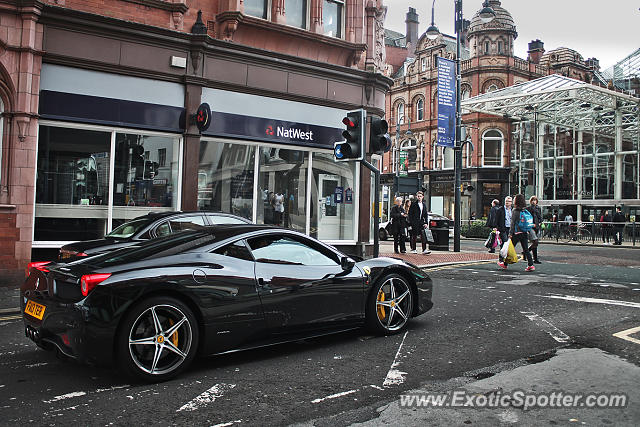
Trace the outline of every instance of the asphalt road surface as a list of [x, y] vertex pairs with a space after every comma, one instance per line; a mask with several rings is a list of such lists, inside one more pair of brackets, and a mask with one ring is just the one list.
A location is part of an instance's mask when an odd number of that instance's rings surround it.
[[[462, 267], [437, 267], [430, 271], [434, 284], [434, 309], [411, 322], [407, 332], [388, 337], [374, 337], [363, 330], [256, 350], [196, 360], [190, 369], [175, 380], [153, 385], [133, 383], [115, 371], [91, 367], [57, 359], [54, 354], [40, 350], [24, 336], [22, 320], [0, 316], [0, 423], [4, 425], [129, 425], [133, 424], [184, 425], [279, 425], [302, 423], [342, 425], [375, 419], [379, 416], [377, 408], [395, 400], [402, 393], [425, 385], [460, 378], [483, 378], [525, 363], [535, 363], [552, 357], [556, 349], [593, 347], [620, 356], [640, 366], [640, 332], [633, 332], [640, 324], [640, 251], [631, 249], [543, 246], [540, 258], [544, 260], [535, 273], [525, 273], [522, 261], [502, 272], [493, 263], [479, 263]], [[463, 248], [480, 247], [481, 242], [466, 242]]]

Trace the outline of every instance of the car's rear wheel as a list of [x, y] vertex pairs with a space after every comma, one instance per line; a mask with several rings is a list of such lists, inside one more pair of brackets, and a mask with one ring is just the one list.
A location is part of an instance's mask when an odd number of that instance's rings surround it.
[[120, 366], [127, 374], [146, 381], [164, 381], [177, 375], [189, 365], [196, 353], [198, 345], [198, 328], [196, 319], [191, 310], [179, 300], [170, 297], [156, 296], [143, 301], [131, 309], [125, 317], [117, 338], [117, 352]]
[[395, 274], [388, 274], [378, 281], [371, 291], [368, 299], [367, 308], [367, 324], [375, 333], [386, 335], [398, 333], [406, 328], [413, 309], [413, 295], [407, 279], [400, 275]]

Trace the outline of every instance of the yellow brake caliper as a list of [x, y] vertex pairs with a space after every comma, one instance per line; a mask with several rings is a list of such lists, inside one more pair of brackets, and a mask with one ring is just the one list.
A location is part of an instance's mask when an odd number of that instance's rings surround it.
[[[377, 311], [379, 319], [381, 320], [385, 318], [385, 310], [384, 306], [380, 305], [377, 305]], [[385, 295], [383, 291], [382, 292], [382, 288], [378, 294], [377, 302], [381, 302], [385, 301]]]
[[[177, 347], [178, 345], [178, 332], [177, 330], [171, 335], [170, 339], [173, 344]], [[169, 325], [172, 326], [174, 325], [174, 321], [171, 319], [169, 319]]]

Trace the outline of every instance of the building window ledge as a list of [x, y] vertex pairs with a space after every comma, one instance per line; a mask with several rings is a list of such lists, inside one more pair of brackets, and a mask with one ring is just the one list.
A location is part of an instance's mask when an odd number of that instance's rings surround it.
[[179, 12], [184, 14], [189, 8], [185, 3], [174, 3], [170, 1], [166, 0], [124, 0], [124, 1], [158, 9], [160, 9], [172, 12]]

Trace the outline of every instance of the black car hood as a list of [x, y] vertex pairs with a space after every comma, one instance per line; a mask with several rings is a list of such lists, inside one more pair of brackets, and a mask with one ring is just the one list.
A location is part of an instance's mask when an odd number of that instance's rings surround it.
[[60, 249], [82, 252], [90, 256], [109, 251], [134, 245], [135, 244], [140, 242], [138, 241], [123, 239], [104, 238], [102, 239], [91, 240], [85, 241], [81, 241], [65, 245]]

